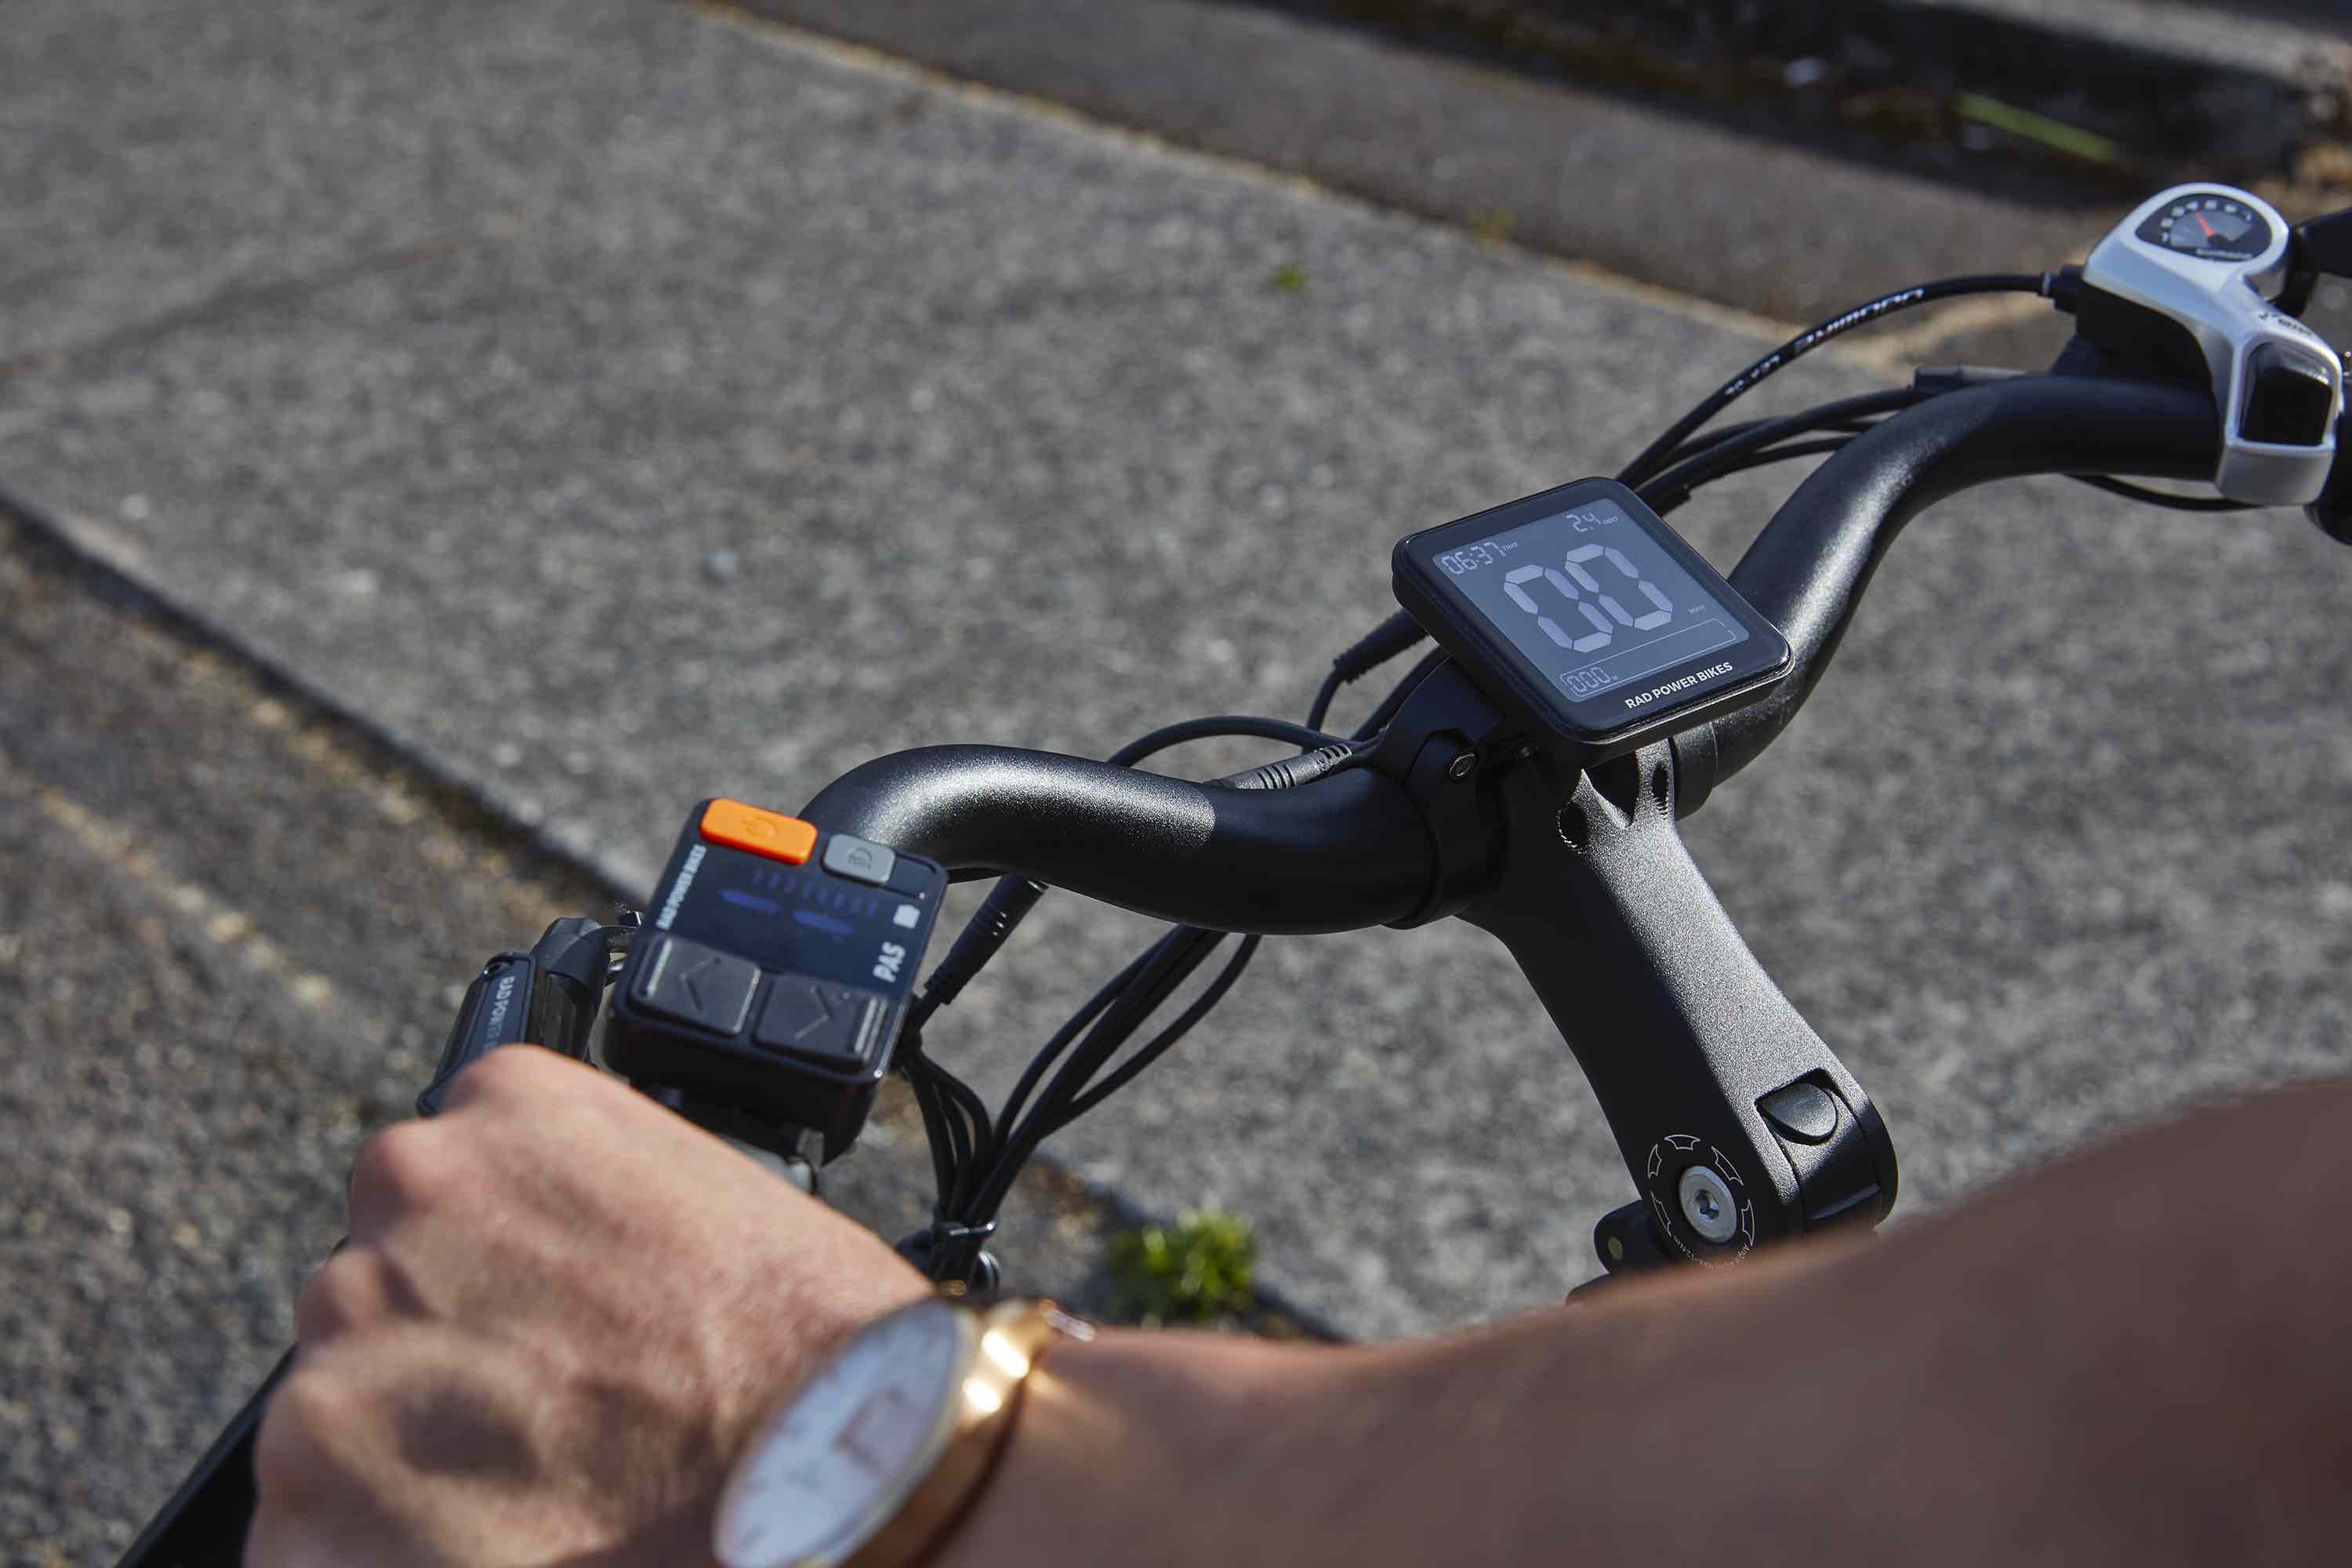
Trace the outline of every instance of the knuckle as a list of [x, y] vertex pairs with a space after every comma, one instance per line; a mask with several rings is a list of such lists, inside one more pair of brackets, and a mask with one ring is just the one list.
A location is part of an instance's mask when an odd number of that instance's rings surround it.
[[395, 1123], [371, 1135], [362, 1146], [352, 1168], [350, 1207], [355, 1232], [363, 1215], [391, 1217], [432, 1207], [448, 1184], [446, 1149], [431, 1124], [420, 1121]]
[[323, 1440], [342, 1420], [344, 1402], [330, 1373], [299, 1361], [269, 1399], [254, 1441], [254, 1477], [258, 1505], [263, 1512], [283, 1512], [320, 1493], [331, 1477], [334, 1463]]
[[364, 1251], [346, 1247], [312, 1271], [298, 1294], [293, 1312], [298, 1344], [315, 1345], [363, 1326], [377, 1314], [382, 1294], [375, 1289]]
[[445, 1099], [445, 1113], [478, 1101], [508, 1102], [545, 1094], [551, 1076], [561, 1070], [562, 1058], [536, 1046], [518, 1045], [492, 1049], [467, 1066], [454, 1079]]

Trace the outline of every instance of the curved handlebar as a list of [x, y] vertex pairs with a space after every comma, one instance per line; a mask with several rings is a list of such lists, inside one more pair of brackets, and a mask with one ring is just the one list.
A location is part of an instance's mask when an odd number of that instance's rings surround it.
[[[1695, 797], [1750, 763], [1792, 720], [1831, 660], [1874, 571], [1903, 526], [1925, 508], [1962, 489], [2000, 479], [2052, 473], [2111, 473], [2210, 480], [2219, 459], [2221, 432], [2210, 393], [2186, 385], [2073, 376], [2024, 376], [1937, 397], [1856, 438], [1809, 476], [1759, 534], [1728, 579], [1756, 609], [1780, 626], [1795, 654], [1792, 672], [1770, 699], [1710, 725], [1716, 766]], [[1705, 736], [1696, 744], [1678, 739], [1678, 754], [1705, 756]]]
[[[1431, 829], [1403, 785], [1367, 766], [1349, 769], [1295, 790], [1241, 790], [1200, 784], [1087, 760], [1009, 747], [950, 745], [905, 751], [865, 763], [827, 786], [803, 808], [811, 820], [940, 860], [958, 879], [1013, 872], [1173, 922], [1265, 934], [1331, 932], [1404, 921], [1423, 908], [1437, 873]], [[2117, 473], [2181, 479], [2210, 478], [2219, 453], [2219, 425], [2210, 395], [2194, 386], [2044, 374], [1943, 395], [1862, 435], [1815, 471], [1775, 514], [1729, 578], [1749, 602], [1781, 628], [1794, 653], [1794, 671], [1770, 700], [1675, 740], [1681, 810], [1695, 810], [1717, 783], [1750, 763], [1789, 723], [1823, 674], [1871, 577], [1901, 527], [1928, 505], [1979, 482], [2039, 473]]]
[[828, 785], [803, 809], [809, 820], [938, 859], [958, 879], [1013, 872], [1170, 921], [1244, 932], [1295, 934], [1355, 930], [1405, 919], [1426, 900], [1434, 873], [1434, 854], [1423, 819], [1400, 784], [1368, 769], [1353, 768], [1289, 791], [1219, 788], [1050, 752], [982, 744], [911, 749], [865, 763]]

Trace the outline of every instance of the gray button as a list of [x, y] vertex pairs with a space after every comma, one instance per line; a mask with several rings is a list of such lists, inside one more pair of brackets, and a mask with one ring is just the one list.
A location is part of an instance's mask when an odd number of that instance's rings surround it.
[[684, 940], [666, 936], [657, 938], [637, 972], [631, 990], [634, 999], [647, 1009], [731, 1037], [741, 1030], [761, 973], [756, 964]]
[[758, 1045], [836, 1070], [852, 1070], [865, 1066], [876, 1049], [879, 1036], [880, 999], [852, 988], [821, 983], [796, 976], [778, 976], [754, 1029], [753, 1039]]
[[825, 869], [837, 875], [879, 886], [887, 883], [895, 865], [895, 853], [887, 847], [851, 836], [836, 834], [829, 837], [823, 854], [823, 864]]

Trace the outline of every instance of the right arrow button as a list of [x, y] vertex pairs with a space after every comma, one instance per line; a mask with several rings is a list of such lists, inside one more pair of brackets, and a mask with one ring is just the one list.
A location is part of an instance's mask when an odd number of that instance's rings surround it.
[[853, 989], [793, 976], [777, 977], [753, 1031], [753, 1040], [761, 1047], [838, 1070], [853, 1070], [864, 1065], [872, 1047], [879, 999]]

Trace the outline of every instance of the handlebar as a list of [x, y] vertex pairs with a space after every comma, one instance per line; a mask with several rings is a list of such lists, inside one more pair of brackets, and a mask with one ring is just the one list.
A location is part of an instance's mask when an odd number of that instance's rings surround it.
[[1173, 922], [1264, 934], [1304, 934], [1353, 930], [1405, 919], [1425, 897], [1435, 863], [1423, 819], [1403, 788], [1379, 773], [1355, 768], [1288, 791], [1219, 788], [1050, 752], [987, 745], [944, 745], [901, 752], [860, 765], [823, 790], [802, 811], [809, 820], [939, 860], [957, 880], [1001, 873], [1019, 874]]
[[[960, 879], [1013, 872], [1160, 919], [1222, 930], [1270, 934], [1328, 932], [1402, 921], [1427, 909], [1440, 866], [1425, 813], [1404, 784], [1370, 768], [1351, 769], [1294, 790], [1244, 791], [1204, 785], [1059, 754], [995, 746], [948, 745], [905, 751], [861, 765], [824, 789], [803, 808], [809, 819], [936, 858]], [[1875, 569], [1903, 526], [1934, 502], [1991, 479], [2044, 473], [2095, 472], [2183, 479], [2210, 476], [2221, 439], [2211, 396], [2189, 385], [2036, 374], [1941, 395], [1861, 436], [1813, 472], [1759, 533], [1729, 580], [1790, 641], [1795, 670], [1770, 700], [1675, 739], [1677, 812], [1688, 816], [1717, 783], [1748, 765], [1785, 729], [1826, 669]]]
[[[1685, 764], [1685, 814], [1704, 799], [1708, 787], [1748, 765], [1785, 729], [1825, 671], [1875, 569], [1904, 524], [1936, 501], [1983, 482], [2036, 474], [2112, 473], [2186, 479], [2211, 478], [2221, 437], [2210, 393], [2190, 385], [2061, 375], [2021, 377], [1938, 396], [1867, 432], [1818, 467], [1779, 510], [1728, 578], [1751, 605], [1780, 627], [1794, 654], [1793, 672], [1769, 700], [1713, 722], [1706, 735], [1679, 739], [1676, 752]], [[1712, 751], [1712, 771], [1691, 765]]]

